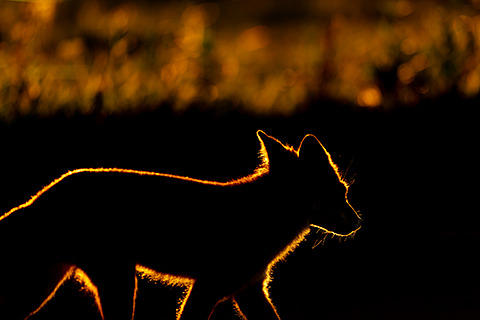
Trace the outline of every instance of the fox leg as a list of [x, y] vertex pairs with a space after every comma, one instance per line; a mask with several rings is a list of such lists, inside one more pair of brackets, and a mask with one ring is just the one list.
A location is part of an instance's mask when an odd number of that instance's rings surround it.
[[190, 294], [186, 297], [187, 301], [183, 309], [180, 314], [177, 314], [177, 319], [184, 320], [208, 320], [212, 314], [215, 307], [219, 300], [220, 300], [224, 297], [215, 294], [215, 291], [212, 292], [211, 288], [209, 288], [208, 283], [205, 284], [200, 282], [197, 280], [191, 289]]
[[51, 299], [64, 281], [70, 276], [74, 269], [73, 265], [61, 264], [42, 265], [37, 262], [33, 263], [26, 263], [14, 266], [10, 265], [1, 269], [0, 290], [0, 319], [4, 320], [22, 320], [27, 318], [40, 311], [45, 304]]
[[82, 268], [91, 280], [97, 292], [95, 292], [101, 315], [104, 320], [132, 320], [135, 309], [135, 302], [137, 286], [137, 279], [135, 273], [135, 264], [103, 264], [99, 262], [100, 266], [92, 268], [87, 267]]
[[266, 294], [263, 290], [263, 285], [261, 281], [247, 288], [243, 291], [238, 293], [235, 297], [235, 301], [237, 302], [239, 308], [242, 315], [249, 320], [278, 320], [280, 319], [275, 308], [273, 304]]

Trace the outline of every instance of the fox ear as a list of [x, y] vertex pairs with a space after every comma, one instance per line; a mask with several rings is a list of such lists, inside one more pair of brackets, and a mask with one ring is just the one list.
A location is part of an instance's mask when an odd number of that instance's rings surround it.
[[285, 154], [285, 149], [283, 145], [276, 139], [268, 135], [264, 132], [262, 130], [258, 130], [257, 135], [262, 145], [262, 147], [261, 152], [264, 153], [263, 156], [267, 156], [269, 159], [281, 157]]
[[299, 153], [299, 157], [308, 167], [323, 171], [326, 170], [330, 173], [332, 170], [329, 160], [329, 155], [327, 151], [317, 138], [310, 134], [304, 137], [301, 143]]

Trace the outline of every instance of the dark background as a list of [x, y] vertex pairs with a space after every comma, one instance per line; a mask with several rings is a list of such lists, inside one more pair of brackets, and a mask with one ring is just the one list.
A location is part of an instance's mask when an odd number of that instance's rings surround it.
[[[314, 249], [315, 233], [293, 254], [276, 268], [272, 291], [274, 300], [285, 319], [383, 319], [387, 318], [440, 319], [473, 319], [479, 317], [478, 272], [477, 251], [480, 237], [476, 204], [476, 120], [474, 114], [477, 101], [462, 101], [461, 105], [456, 104], [456, 97], [446, 97], [441, 101], [429, 102], [414, 108], [400, 108], [390, 112], [366, 110], [322, 101], [311, 102], [315, 107], [291, 117], [256, 118], [237, 112], [226, 114], [202, 111], [200, 106], [194, 106], [181, 116], [173, 114], [167, 106], [139, 115], [108, 117], [55, 117], [41, 120], [26, 118], [9, 125], [2, 125], [0, 134], [4, 137], [1, 178], [2, 211], [23, 202], [41, 187], [67, 170], [82, 167], [118, 167], [180, 174], [209, 179], [223, 179], [249, 174], [258, 163], [257, 153], [259, 145], [254, 132], [260, 129], [296, 147], [305, 133], [313, 133], [322, 141], [342, 170], [351, 165], [347, 175], [356, 179], [349, 192], [350, 202], [363, 214], [364, 226], [355, 239], [340, 243], [334, 239]], [[141, 282], [136, 319], [172, 318], [180, 289], [163, 289]], [[94, 302], [75, 290], [75, 284], [71, 283], [60, 290], [57, 297], [38, 316], [41, 320], [66, 316], [82, 320]]]
[[[304, 244], [275, 268], [272, 296], [283, 319], [480, 319], [480, 305], [478, 248], [480, 243], [479, 211], [477, 206], [478, 160], [478, 60], [477, 39], [478, 1], [358, 1], [349, 6], [327, 2], [313, 11], [312, 1], [288, 2], [216, 2], [220, 11], [217, 24], [204, 26], [205, 39], [189, 62], [203, 70], [195, 79], [187, 71], [177, 77], [200, 90], [186, 101], [180, 86], [165, 90], [171, 83], [159, 76], [154, 87], [160, 96], [148, 96], [143, 89], [151, 74], [158, 75], [184, 53], [178, 41], [185, 18], [187, 3], [171, 9], [171, 17], [180, 17], [169, 34], [158, 25], [129, 25], [122, 20], [132, 7], [128, 1], [100, 1], [102, 10], [92, 6], [81, 12], [82, 2], [61, 2], [55, 12], [25, 3], [0, 2], [0, 213], [25, 202], [42, 187], [68, 170], [86, 167], [115, 167], [162, 172], [213, 180], [225, 180], [250, 174], [259, 163], [257, 155], [259, 144], [255, 133], [258, 128], [296, 148], [305, 134], [315, 134], [332, 155], [335, 162], [355, 180], [349, 191], [350, 203], [363, 214], [363, 227], [354, 239], [342, 243], [333, 238], [312, 250], [317, 236], [314, 230]], [[322, 31], [312, 33], [323, 49], [313, 72], [306, 57], [303, 69], [298, 66], [296, 85], [307, 93], [288, 108], [275, 105], [254, 106], [255, 96], [241, 85], [255, 77], [257, 90], [267, 94], [266, 85], [288, 67], [275, 60], [289, 46], [274, 41], [294, 29], [290, 40], [310, 36], [315, 27]], [[239, 57], [240, 69], [250, 70], [251, 76], [237, 74], [237, 90], [226, 98], [213, 100], [203, 91], [214, 85], [221, 89], [227, 81], [218, 74], [224, 61], [212, 54], [220, 40], [254, 30], [253, 38], [262, 43], [259, 25], [268, 27], [272, 44]], [[56, 296], [34, 319], [98, 319], [92, 299], [71, 281], [61, 288]], [[173, 319], [181, 288], [164, 288], [140, 281], [135, 319]], [[415, 34], [427, 12], [436, 12], [441, 20], [427, 21], [425, 25], [444, 26], [431, 47], [410, 53], [402, 47], [403, 35], [395, 39], [397, 31], [410, 26]], [[389, 53], [386, 62], [356, 60], [366, 42], [371, 43], [371, 30], [385, 32], [392, 45], [380, 42], [378, 50]], [[400, 72], [401, 67], [418, 55], [426, 55], [432, 65], [414, 74], [414, 81]], [[127, 87], [134, 71], [140, 71], [138, 95], [124, 97]], [[90, 92], [82, 85], [100, 73], [106, 81]], [[362, 68], [361, 76], [353, 72], [341, 78], [342, 67], [349, 62]], [[220, 306], [218, 316], [227, 319], [234, 317], [227, 306]], [[380, 95], [373, 99], [360, 99], [368, 88]], [[312, 48], [299, 46], [301, 55], [316, 56]], [[118, 80], [117, 70], [138, 64]], [[96, 18], [81, 26], [82, 21], [80, 12]], [[428, 39], [414, 39], [419, 48]], [[153, 63], [139, 64], [147, 56]], [[104, 30], [95, 30], [96, 24], [106, 26]], [[122, 52], [115, 45], [127, 43]], [[357, 27], [362, 33], [350, 35]], [[300, 22], [308, 27], [295, 29]], [[151, 14], [144, 19], [151, 22]]]

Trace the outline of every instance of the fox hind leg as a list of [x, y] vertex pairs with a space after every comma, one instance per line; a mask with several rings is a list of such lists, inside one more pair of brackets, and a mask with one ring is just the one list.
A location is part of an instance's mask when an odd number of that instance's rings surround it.
[[214, 289], [213, 292], [208, 283], [203, 283], [197, 280], [194, 285], [188, 297], [184, 308], [181, 315], [177, 315], [177, 319], [184, 320], [209, 320], [217, 304], [223, 297], [217, 294]]
[[15, 265], [2, 266], [0, 274], [0, 319], [5, 320], [23, 320], [40, 311], [45, 304], [52, 298], [65, 280], [70, 276], [74, 269], [73, 266], [66, 264], [41, 264], [37, 261], [33, 263], [22, 262]]
[[86, 267], [82, 268], [93, 283], [95, 289], [99, 305], [101, 315], [104, 320], [132, 320], [134, 315], [137, 286], [137, 279], [135, 273], [135, 264], [122, 264], [103, 264], [99, 267]]

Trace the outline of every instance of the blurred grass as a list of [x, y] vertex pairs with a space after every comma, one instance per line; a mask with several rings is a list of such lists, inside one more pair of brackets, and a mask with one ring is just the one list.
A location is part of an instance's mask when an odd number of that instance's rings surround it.
[[180, 113], [194, 103], [218, 109], [237, 107], [248, 113], [288, 115], [304, 107], [312, 100], [325, 99], [371, 108], [392, 108], [399, 105], [415, 105], [424, 99], [436, 99], [447, 93], [453, 92], [463, 98], [476, 98], [480, 89], [480, 0], [447, 2], [394, 0], [380, 1], [303, 1], [292, 3], [288, 1], [258, 1], [196, 3], [176, 2], [61, 1], [0, 1], [0, 118], [6, 121], [27, 115], [44, 117], [62, 113], [69, 115], [82, 114], [139, 112], [168, 103]]

